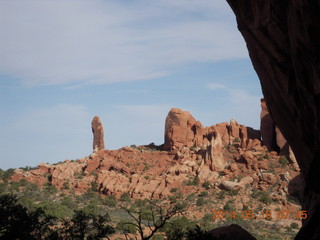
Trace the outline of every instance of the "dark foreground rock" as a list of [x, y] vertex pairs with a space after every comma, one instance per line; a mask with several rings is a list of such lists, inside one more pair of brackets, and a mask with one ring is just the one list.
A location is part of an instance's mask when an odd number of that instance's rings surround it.
[[229, 226], [221, 227], [217, 228], [210, 231], [209, 230], [209, 234], [212, 240], [256, 240], [256, 238], [254, 237], [248, 232], [244, 229], [238, 225], [234, 224], [233, 224]]
[[320, 222], [316, 219], [320, 206], [320, 95], [320, 1], [306, 0], [227, 0], [237, 17], [238, 27], [246, 42], [253, 65], [260, 79], [263, 93], [271, 115], [277, 125], [293, 150], [306, 183], [302, 208], [308, 212], [308, 219], [304, 220], [304, 225], [295, 239], [320, 239]]

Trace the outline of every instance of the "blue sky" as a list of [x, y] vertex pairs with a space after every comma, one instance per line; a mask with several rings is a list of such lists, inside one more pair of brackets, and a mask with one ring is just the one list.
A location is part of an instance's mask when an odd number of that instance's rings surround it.
[[156, 1], [140, 0], [128, 1], [120, 0], [17, 0], [0, 2], [0, 99], [0, 148], [1, 152], [0, 168], [5, 169], [12, 167], [34, 166], [42, 162], [52, 163], [69, 159], [76, 159], [92, 154], [91, 120], [96, 115], [100, 116], [105, 130], [105, 144], [107, 149], [115, 149], [133, 144], [163, 143], [164, 127], [166, 115], [171, 108], [175, 107], [190, 111], [193, 116], [205, 125], [210, 125], [234, 119], [241, 123], [259, 129], [260, 99], [262, 95], [260, 84], [249, 59], [245, 43], [237, 29], [234, 15], [225, 1], [160, 0]]

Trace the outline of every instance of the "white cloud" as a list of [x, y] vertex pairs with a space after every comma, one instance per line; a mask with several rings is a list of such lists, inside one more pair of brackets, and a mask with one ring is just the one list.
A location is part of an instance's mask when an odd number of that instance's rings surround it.
[[236, 24], [230, 20], [233, 16], [226, 2], [204, 0], [200, 1], [181, 0], [177, 1], [151, 1], [141, 0], [134, 3], [123, 1], [81, 0], [59, 0], [55, 1], [45, 0], [41, 1], [29, 0], [0, 1], [0, 30], [2, 34], [0, 40], [0, 73], [20, 78], [22, 84], [27, 86], [44, 85], [63, 85], [102, 84], [116, 82], [158, 78], [169, 74], [183, 64], [194, 62], [211, 62], [229, 59], [247, 57], [247, 52], [242, 38], [236, 29]]
[[208, 84], [208, 88], [211, 90], [224, 89], [226, 88], [223, 84], [214, 82], [212, 82]]

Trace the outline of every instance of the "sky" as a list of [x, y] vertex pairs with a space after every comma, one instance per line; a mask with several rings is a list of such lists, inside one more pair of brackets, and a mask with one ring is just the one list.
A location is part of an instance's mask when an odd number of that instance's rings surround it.
[[104, 129], [106, 149], [116, 149], [126, 146], [148, 144], [152, 142], [160, 146], [164, 141], [165, 118], [172, 107], [188, 111], [206, 126], [236, 119], [239, 123], [259, 129], [260, 101], [262, 96], [260, 84], [249, 58], [245, 43], [237, 27], [235, 17], [226, 1], [198, 0], [159, 0], [155, 1], [145, 0], [1, 0], [0, 5], [0, 134], [0, 168], [4, 169], [31, 166], [44, 162], [52, 163], [85, 157], [92, 153], [92, 140], [91, 121], [94, 116], [100, 116]]

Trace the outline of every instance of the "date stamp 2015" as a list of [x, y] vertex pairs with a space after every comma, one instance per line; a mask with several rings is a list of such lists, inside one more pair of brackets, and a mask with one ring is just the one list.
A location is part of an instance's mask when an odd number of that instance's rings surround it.
[[307, 211], [295, 211], [293, 212], [285, 210], [273, 211], [266, 210], [262, 211], [254, 211], [250, 210], [242, 211], [236, 212], [238, 211], [226, 211], [212, 210], [213, 215], [211, 219], [220, 219], [235, 218], [250, 219], [248, 220], [257, 219], [275, 220], [288, 219], [295, 219], [299, 220], [308, 218]]

